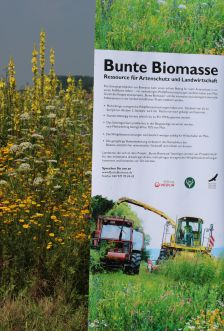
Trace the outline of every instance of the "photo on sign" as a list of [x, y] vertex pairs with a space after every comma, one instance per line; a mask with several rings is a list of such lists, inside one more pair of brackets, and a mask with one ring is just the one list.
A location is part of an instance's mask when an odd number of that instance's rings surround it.
[[224, 50], [223, 29], [222, 31], [223, 21], [224, 4], [222, 0], [203, 1], [197, 0], [144, 0], [140, 1], [132, 0], [104, 0], [106, 1], [96, 0], [96, 21], [95, 44], [95, 49], [125, 50], [159, 52], [167, 52], [197, 54], [223, 54]]

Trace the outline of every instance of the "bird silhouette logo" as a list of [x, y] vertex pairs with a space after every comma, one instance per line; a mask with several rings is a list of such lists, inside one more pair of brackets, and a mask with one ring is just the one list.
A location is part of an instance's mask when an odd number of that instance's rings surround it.
[[214, 177], [209, 180], [208, 182], [215, 182], [218, 176], [218, 172]]

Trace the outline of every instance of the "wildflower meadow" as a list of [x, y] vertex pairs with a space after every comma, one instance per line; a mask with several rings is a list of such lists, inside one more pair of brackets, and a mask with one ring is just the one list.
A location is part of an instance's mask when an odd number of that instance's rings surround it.
[[109, 273], [103, 272], [90, 275], [89, 327], [89, 330], [108, 330], [119, 331], [128, 330], [133, 331], [137, 330], [142, 331], [216, 331], [224, 331], [224, 296], [223, 259], [216, 259], [209, 257], [202, 257], [201, 255], [189, 258], [180, 256], [173, 260], [167, 260], [156, 272], [148, 273], [146, 264], [142, 263], [139, 276], [127, 276], [121, 272], [113, 273]]
[[[20, 91], [17, 87], [15, 63], [11, 57], [6, 76], [0, 79], [0, 275], [0, 318], [1, 322], [0, 330], [86, 330], [88, 284], [89, 223], [89, 211], [91, 166], [92, 93], [84, 91], [81, 80], [76, 84], [72, 76], [67, 77], [67, 88], [63, 90], [55, 71], [55, 57], [54, 50], [50, 49], [50, 58], [46, 59], [46, 33], [41, 31], [39, 46], [34, 46], [31, 63], [34, 83]], [[47, 62], [50, 70], [46, 70]]]
[[224, 25], [224, 2], [221, 0], [208, 0], [206, 1], [196, 0], [107, 0], [103, 1], [97, 0], [95, 46], [98, 49], [126, 50], [135, 51], [168, 52], [181, 53], [223, 54], [224, 50], [224, 35], [223, 31]]

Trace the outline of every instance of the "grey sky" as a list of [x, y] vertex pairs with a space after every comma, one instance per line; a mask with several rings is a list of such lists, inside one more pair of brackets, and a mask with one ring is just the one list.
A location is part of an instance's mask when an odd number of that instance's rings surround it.
[[56, 70], [57, 74], [66, 74], [70, 73], [78, 75], [93, 75], [94, 26], [95, 0], [0, 0], [0, 66], [1, 74], [3, 73], [3, 69], [7, 64], [10, 56], [13, 56], [16, 64], [16, 75], [19, 85], [23, 85], [27, 82], [31, 82], [32, 77], [31, 66], [31, 55], [34, 43], [39, 43], [39, 33], [43, 28], [47, 34], [47, 51], [53, 46], [56, 56]]

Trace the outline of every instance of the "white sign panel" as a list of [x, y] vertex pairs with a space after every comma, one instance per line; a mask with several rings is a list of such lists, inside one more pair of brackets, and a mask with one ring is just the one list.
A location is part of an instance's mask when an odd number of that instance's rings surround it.
[[[205, 229], [214, 224], [215, 249], [224, 247], [224, 227], [223, 214], [224, 178], [223, 174], [224, 164], [223, 142], [224, 100], [223, 88], [224, 84], [224, 59], [220, 56], [138, 52], [123, 51], [95, 50], [94, 97], [93, 168], [92, 195], [101, 195], [116, 200], [123, 196], [145, 202], [164, 212], [174, 219], [187, 216], [203, 218]], [[143, 220], [144, 229], [145, 233], [149, 233], [151, 238], [151, 247], [160, 248], [164, 224], [164, 220], [160, 216], [138, 207], [133, 208]]]

